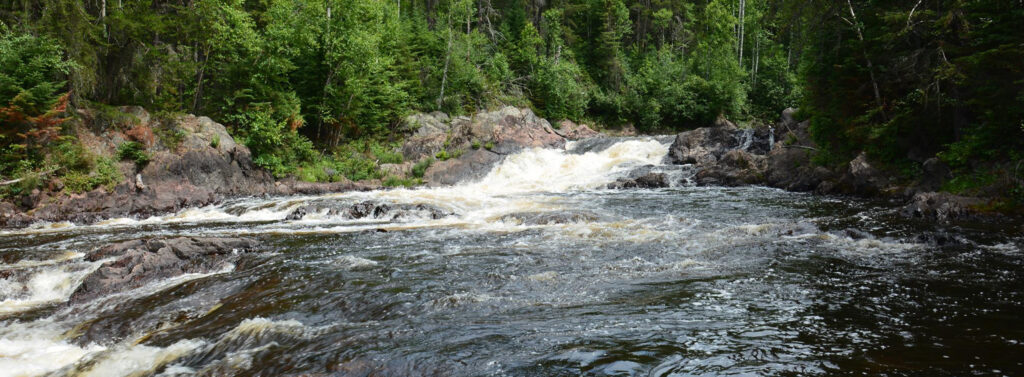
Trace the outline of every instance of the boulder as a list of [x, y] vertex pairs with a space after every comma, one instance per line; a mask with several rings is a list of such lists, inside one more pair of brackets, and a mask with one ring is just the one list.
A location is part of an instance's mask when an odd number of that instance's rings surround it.
[[665, 173], [655, 172], [648, 172], [648, 173], [634, 177], [620, 178], [606, 186], [609, 189], [643, 188], [658, 188], [669, 187], [669, 183], [667, 175]]
[[434, 162], [425, 172], [424, 179], [430, 186], [436, 186], [453, 185], [461, 182], [478, 180], [486, 176], [496, 164], [503, 160], [504, 156], [500, 154], [484, 149], [478, 149], [467, 152], [458, 158], [454, 158], [443, 161]]
[[115, 243], [90, 252], [84, 258], [88, 261], [112, 260], [105, 263], [84, 278], [81, 285], [71, 294], [70, 302], [77, 303], [90, 300], [99, 297], [140, 287], [153, 282], [189, 273], [207, 273], [220, 270], [236, 259], [238, 253], [251, 251], [257, 249], [258, 241], [247, 238], [206, 238], [181, 237], [144, 239]]
[[698, 171], [695, 177], [698, 185], [713, 185], [734, 186], [756, 184], [764, 182], [767, 169], [767, 158], [762, 155], [756, 155], [743, 150], [736, 149], [726, 152], [717, 163]]
[[722, 123], [716, 126], [700, 128], [678, 134], [670, 147], [668, 157], [670, 162], [674, 164], [714, 164], [722, 154], [738, 146], [736, 138], [737, 128], [730, 123]]
[[905, 217], [922, 219], [943, 222], [948, 222], [956, 220], [961, 220], [977, 213], [976, 207], [985, 204], [985, 200], [980, 198], [959, 196], [954, 194], [942, 192], [929, 192], [925, 193], [918, 193], [900, 210], [900, 214]]
[[599, 132], [593, 130], [585, 124], [577, 124], [569, 120], [564, 120], [559, 123], [559, 128], [555, 130], [556, 133], [568, 140], [578, 140], [602, 136]]

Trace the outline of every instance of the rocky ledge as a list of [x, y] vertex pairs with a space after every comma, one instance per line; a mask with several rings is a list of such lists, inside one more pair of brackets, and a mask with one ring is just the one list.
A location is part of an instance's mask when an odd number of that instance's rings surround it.
[[113, 244], [91, 251], [84, 259], [92, 262], [110, 259], [84, 278], [83, 282], [70, 297], [70, 303], [77, 303], [91, 300], [98, 297], [141, 287], [149, 283], [191, 273], [208, 273], [223, 270], [237, 258], [238, 254], [255, 250], [259, 244], [256, 240], [247, 238], [206, 238], [181, 237], [177, 238], [160, 238], [133, 240]]
[[185, 208], [210, 205], [232, 197], [249, 196], [309, 194], [372, 189], [379, 186], [351, 182], [315, 183], [286, 180], [276, 181], [268, 172], [254, 165], [250, 150], [234, 140], [224, 126], [206, 117], [186, 115], [171, 119], [157, 120], [140, 107], [124, 107], [120, 109], [124, 121], [114, 122], [97, 120], [97, 115], [85, 110], [79, 110], [80, 125], [75, 126], [77, 137], [90, 152], [100, 156], [115, 157], [118, 146], [129, 141], [143, 144], [150, 157], [149, 162], [141, 166], [129, 161], [119, 162], [119, 168], [124, 180], [112, 188], [100, 188], [81, 194], [66, 194], [59, 180], [53, 180], [43, 190], [36, 190], [16, 203], [0, 201], [0, 226], [21, 227], [37, 221], [88, 223], [116, 217], [142, 217], [175, 212]]
[[863, 152], [847, 163], [831, 168], [812, 163], [812, 158], [818, 148], [810, 137], [808, 122], [797, 122], [794, 117], [796, 109], [786, 109], [776, 125], [745, 129], [740, 129], [727, 120], [719, 119], [714, 125], [683, 132], [677, 135], [669, 151], [668, 162], [674, 164], [691, 164], [696, 170], [694, 178], [695, 184], [732, 186], [749, 185], [764, 185], [788, 190], [869, 197], [886, 197], [907, 201], [900, 213], [906, 217], [945, 222], [970, 217], [978, 214], [977, 208], [987, 200], [934, 192], [950, 177], [949, 169], [935, 157], [922, 162], [923, 175], [916, 182], [904, 182], [873, 164]]

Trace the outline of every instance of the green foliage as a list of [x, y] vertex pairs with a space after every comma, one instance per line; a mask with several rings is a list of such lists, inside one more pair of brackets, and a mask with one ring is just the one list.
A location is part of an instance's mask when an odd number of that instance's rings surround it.
[[418, 178], [400, 178], [392, 176], [388, 176], [383, 180], [382, 185], [385, 187], [413, 187], [422, 184], [422, 180]]
[[299, 166], [313, 161], [317, 156], [312, 144], [308, 139], [289, 128], [285, 121], [275, 120], [271, 109], [266, 106], [259, 106], [251, 109], [247, 112], [230, 117], [230, 123], [234, 125], [236, 133], [255, 156], [253, 162], [259, 166], [268, 170], [276, 177], [284, 177], [295, 172]]
[[186, 133], [184, 130], [174, 127], [173, 124], [168, 124], [154, 128], [154, 132], [164, 146], [173, 151], [178, 149], [178, 148], [184, 140]]
[[73, 193], [80, 193], [90, 191], [98, 187], [103, 187], [110, 191], [115, 184], [121, 181], [123, 177], [115, 162], [109, 158], [97, 157], [94, 162], [95, 168], [91, 171], [74, 170], [67, 173], [63, 178], [63, 182], [66, 190]]
[[214, 135], [211, 140], [210, 145], [213, 148], [219, 148], [220, 142], [220, 135]]
[[427, 170], [432, 164], [434, 160], [428, 158], [416, 163], [412, 168], [412, 174], [414, 178], [422, 178]]
[[145, 146], [140, 143], [132, 141], [127, 141], [118, 145], [116, 153], [118, 159], [123, 160], [129, 160], [134, 162], [141, 168], [145, 166], [149, 162], [151, 157], [145, 149]]

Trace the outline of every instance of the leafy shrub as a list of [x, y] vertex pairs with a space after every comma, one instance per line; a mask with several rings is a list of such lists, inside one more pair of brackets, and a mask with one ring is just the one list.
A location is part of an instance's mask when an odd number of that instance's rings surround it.
[[116, 156], [121, 160], [129, 160], [134, 161], [139, 168], [143, 168], [150, 160], [150, 155], [145, 151], [145, 147], [140, 143], [132, 141], [128, 141], [120, 144], [117, 148]]
[[172, 125], [166, 125], [168, 126], [159, 127], [154, 131], [164, 146], [171, 150], [177, 150], [183, 141], [186, 135], [185, 131]]
[[281, 178], [294, 173], [299, 166], [311, 162], [318, 157], [318, 153], [314, 150], [311, 142], [288, 126], [288, 122], [274, 119], [272, 111], [265, 106], [255, 108], [243, 113], [228, 117], [229, 122], [235, 126], [243, 141], [253, 154], [255, 164], [269, 171], [276, 177]]
[[432, 159], [427, 158], [415, 164], [412, 168], [412, 173], [413, 177], [418, 178], [422, 178], [428, 168], [432, 165], [433, 161]]
[[419, 178], [405, 178], [405, 179], [392, 176], [388, 176], [382, 183], [383, 186], [388, 187], [412, 187], [421, 184], [422, 182]]

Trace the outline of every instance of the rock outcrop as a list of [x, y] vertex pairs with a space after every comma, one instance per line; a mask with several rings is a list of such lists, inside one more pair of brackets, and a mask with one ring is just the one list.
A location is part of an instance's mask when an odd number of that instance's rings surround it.
[[559, 128], [555, 130], [556, 133], [568, 140], [579, 140], [602, 136], [599, 132], [595, 131], [585, 124], [578, 124], [569, 120], [564, 120], [559, 123]]
[[101, 188], [81, 194], [66, 194], [55, 188], [24, 197], [21, 210], [8, 212], [0, 207], [0, 226], [25, 226], [37, 221], [88, 223], [115, 217], [144, 217], [178, 211], [185, 208], [209, 205], [230, 197], [272, 195], [311, 194], [376, 188], [370, 185], [349, 182], [311, 183], [291, 180], [275, 181], [271, 174], [255, 165], [250, 151], [245, 146], [234, 141], [224, 126], [206, 117], [187, 115], [167, 120], [155, 120], [143, 108], [125, 107], [120, 109], [127, 120], [113, 124], [98, 121], [90, 111], [79, 111], [83, 121], [76, 129], [77, 137], [89, 151], [97, 155], [116, 159], [117, 146], [127, 141], [136, 141], [148, 146], [149, 162], [141, 166], [129, 161], [120, 162], [119, 167], [124, 180], [112, 188]]
[[112, 244], [93, 251], [86, 255], [86, 261], [97, 261], [112, 258], [87, 276], [71, 296], [70, 303], [76, 303], [86, 301], [99, 297], [141, 287], [149, 283], [189, 273], [207, 273], [222, 270], [235, 260], [238, 254], [255, 250], [258, 245], [258, 241], [247, 238], [204, 238], [180, 237], [167, 239], [161, 238], [133, 240]]
[[[811, 191], [822, 194], [840, 194], [864, 196], [882, 196], [911, 199], [900, 212], [903, 216], [943, 222], [972, 217], [978, 213], [977, 209], [986, 200], [934, 192], [951, 176], [949, 168], [936, 158], [927, 159], [922, 165], [923, 176], [916, 182], [905, 186], [898, 185], [899, 180], [873, 163], [866, 153], [861, 153], [847, 163], [831, 168], [814, 163], [812, 158], [818, 149], [811, 138], [807, 121], [797, 122], [794, 116], [796, 110], [787, 108], [773, 130], [764, 127], [751, 130], [741, 130], [729, 123], [721, 120], [712, 126], [679, 133], [670, 149], [668, 161], [677, 164], [692, 164], [696, 169], [695, 182], [700, 185], [766, 185], [792, 191]], [[774, 145], [768, 145], [769, 140], [775, 140]]]
[[471, 117], [456, 117], [452, 119], [443, 113], [415, 114], [405, 120], [406, 127], [418, 129], [402, 146], [403, 157], [408, 161], [419, 161], [436, 157], [440, 160], [432, 164], [424, 174], [424, 180], [431, 186], [448, 185], [483, 177], [489, 170], [506, 156], [527, 148], [559, 148], [565, 145], [566, 139], [555, 131], [547, 120], [538, 117], [530, 110], [508, 106], [496, 111], [478, 113]]

